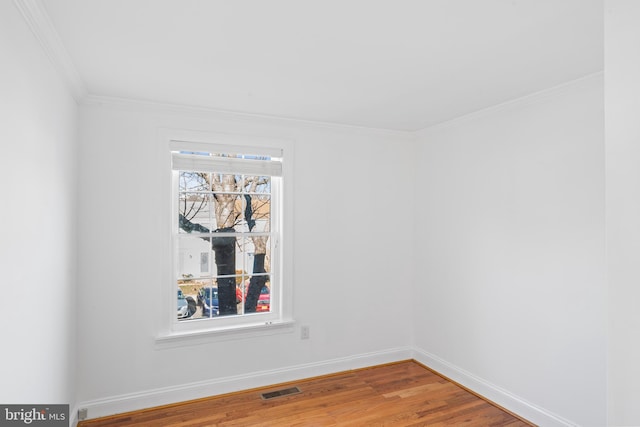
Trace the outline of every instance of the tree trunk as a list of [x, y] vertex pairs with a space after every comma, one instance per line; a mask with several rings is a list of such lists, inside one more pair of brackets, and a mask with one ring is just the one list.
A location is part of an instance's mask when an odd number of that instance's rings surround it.
[[266, 254], [263, 253], [259, 254], [255, 253], [254, 258], [253, 274], [249, 283], [249, 287], [245, 302], [245, 313], [252, 313], [257, 311], [257, 303], [261, 293], [261, 291], [266, 282], [267, 276], [256, 276], [255, 273], [264, 273], [266, 272], [264, 267]]
[[[212, 248], [215, 253], [215, 260], [217, 267], [217, 276], [231, 276], [229, 277], [218, 277], [217, 282], [219, 306], [219, 314], [224, 315], [237, 314], [236, 287], [236, 256], [235, 252], [236, 242], [236, 237], [213, 237], [212, 242]], [[234, 232], [234, 228], [224, 228], [216, 230], [216, 232]]]

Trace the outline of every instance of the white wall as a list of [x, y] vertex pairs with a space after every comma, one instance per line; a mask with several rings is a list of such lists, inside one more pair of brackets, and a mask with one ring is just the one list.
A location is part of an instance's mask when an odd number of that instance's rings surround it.
[[[367, 364], [387, 358], [409, 357], [410, 327], [412, 214], [411, 139], [405, 134], [239, 118], [194, 111], [182, 113], [164, 109], [97, 101], [81, 107], [81, 151], [79, 230], [79, 354], [79, 400], [88, 406], [91, 417], [144, 404], [158, 404], [174, 390], [181, 389], [180, 399], [261, 385], [265, 378], [250, 378], [265, 372], [275, 373], [267, 379], [271, 383], [289, 379], [290, 375], [305, 376]], [[310, 326], [311, 339], [302, 341], [298, 329], [290, 333], [180, 346], [176, 348], [158, 348], [154, 342], [158, 326], [154, 305], [166, 285], [162, 273], [165, 263], [162, 244], [169, 232], [160, 226], [167, 205], [157, 184], [164, 181], [159, 166], [159, 128], [238, 133], [295, 140], [294, 212], [294, 315], [299, 324]]]
[[449, 375], [543, 425], [561, 425], [568, 422], [586, 426], [605, 426], [605, 363], [606, 344], [604, 240], [604, 148], [602, 75], [598, 75], [463, 118], [422, 133], [417, 167], [422, 196], [418, 198], [416, 230], [416, 284], [414, 314], [415, 341], [419, 359], [445, 371]]
[[75, 359], [76, 352], [75, 329], [75, 261], [76, 247], [75, 218], [75, 189], [77, 106], [15, 6], [11, 1], [0, 1], [0, 147], [0, 173], [2, 208], [0, 212], [0, 292], [3, 304], [0, 317], [0, 336], [2, 340], [2, 362], [0, 366], [0, 402], [22, 404], [71, 404], [72, 411], [75, 403]]
[[607, 1], [605, 17], [605, 79], [606, 95], [605, 100], [606, 122], [607, 265], [609, 300], [608, 358], [609, 386], [609, 426], [640, 426], [640, 221], [640, 52], [637, 48], [640, 44], [640, 1]]

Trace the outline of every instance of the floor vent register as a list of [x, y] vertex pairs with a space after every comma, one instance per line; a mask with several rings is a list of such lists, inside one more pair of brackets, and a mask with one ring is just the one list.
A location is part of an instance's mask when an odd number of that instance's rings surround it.
[[295, 394], [301, 393], [300, 389], [297, 387], [290, 387], [292, 388], [288, 388], [269, 392], [263, 393], [262, 394], [262, 399], [267, 400], [268, 400], [279, 397]]

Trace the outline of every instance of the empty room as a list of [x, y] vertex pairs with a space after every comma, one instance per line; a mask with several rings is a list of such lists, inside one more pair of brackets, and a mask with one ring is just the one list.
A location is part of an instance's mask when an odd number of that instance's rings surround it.
[[101, 419], [114, 425], [439, 425], [640, 426], [640, 262], [640, 2], [632, 0], [329, 0], [0, 0], [0, 117], [2, 192], [0, 266], [4, 310], [1, 318], [0, 425], [91, 425]]

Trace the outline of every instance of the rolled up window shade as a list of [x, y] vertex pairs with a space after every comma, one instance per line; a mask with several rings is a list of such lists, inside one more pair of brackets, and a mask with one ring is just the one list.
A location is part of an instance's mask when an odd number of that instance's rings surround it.
[[247, 159], [224, 157], [217, 157], [177, 153], [172, 153], [172, 169], [176, 170], [238, 174], [265, 176], [282, 176], [282, 164], [280, 161]]

